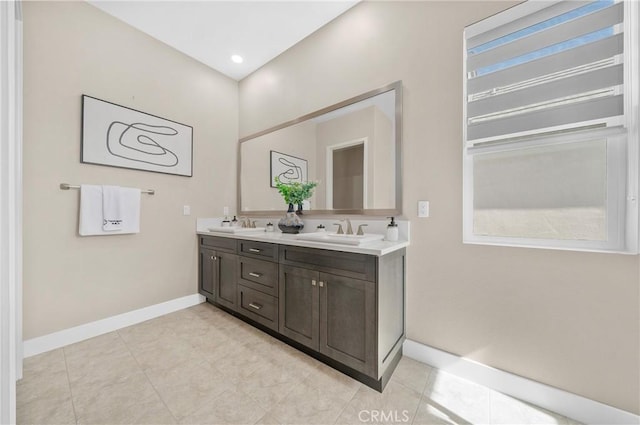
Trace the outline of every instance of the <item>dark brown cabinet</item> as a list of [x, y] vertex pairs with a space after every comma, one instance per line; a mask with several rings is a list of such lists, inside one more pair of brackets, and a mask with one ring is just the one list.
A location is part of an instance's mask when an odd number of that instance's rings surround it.
[[291, 266], [282, 266], [280, 274], [280, 333], [360, 372], [373, 376], [376, 370], [375, 363], [375, 309], [376, 305], [375, 292], [375, 283]]
[[277, 332], [278, 330], [278, 299], [270, 295], [252, 289], [239, 284], [237, 287], [238, 301], [238, 313]]
[[280, 295], [279, 302], [280, 324], [279, 329], [280, 333], [303, 345], [318, 351], [319, 347], [319, 295], [318, 290], [319, 272], [303, 268], [288, 266], [280, 266], [279, 291]]
[[239, 276], [239, 283], [254, 290], [274, 296], [278, 296], [278, 263], [239, 256], [238, 264]]
[[394, 368], [404, 340], [404, 249], [381, 257], [362, 254], [280, 245], [280, 272], [279, 285], [280, 333], [295, 341], [308, 347], [337, 362], [378, 381], [382, 387], [386, 372]]
[[235, 311], [236, 307], [237, 262], [238, 255], [221, 252], [216, 252], [216, 256], [214, 260], [214, 285], [216, 292], [214, 299], [217, 303]]
[[236, 250], [235, 244], [229, 244], [229, 239], [214, 237], [200, 237], [200, 263], [199, 290], [200, 294], [225, 307], [235, 311], [237, 303], [236, 284], [237, 280], [238, 256], [234, 253]]
[[405, 250], [401, 249], [379, 257], [370, 255], [203, 235], [200, 239], [200, 293], [213, 302], [273, 331], [275, 336], [379, 390], [384, 387], [401, 356], [405, 336], [404, 307]]
[[318, 283], [319, 299], [319, 351], [331, 358], [370, 376], [375, 376], [376, 372], [375, 356], [376, 328], [376, 308], [375, 283], [321, 272]]
[[215, 259], [216, 254], [214, 250], [201, 247], [199, 261], [200, 265], [199, 270], [199, 293], [207, 298], [211, 298], [215, 297], [215, 266], [216, 268]]

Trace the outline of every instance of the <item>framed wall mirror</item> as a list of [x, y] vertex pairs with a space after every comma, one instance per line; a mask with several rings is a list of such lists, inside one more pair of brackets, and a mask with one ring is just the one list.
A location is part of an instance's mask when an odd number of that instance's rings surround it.
[[314, 181], [318, 183], [313, 196], [304, 205], [305, 214], [325, 214], [402, 215], [402, 180], [401, 176], [402, 150], [402, 82], [398, 81], [255, 134], [241, 139], [239, 145], [238, 196], [240, 213], [246, 215], [268, 215], [279, 214], [287, 208], [272, 181], [276, 175], [283, 181]]

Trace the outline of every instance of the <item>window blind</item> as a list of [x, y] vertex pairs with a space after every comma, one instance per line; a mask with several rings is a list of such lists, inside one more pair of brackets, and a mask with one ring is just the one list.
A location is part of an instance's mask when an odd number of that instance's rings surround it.
[[586, 2], [563, 1], [542, 8], [521, 18], [485, 29], [483, 25], [475, 24], [465, 30], [466, 143], [468, 147], [488, 142], [507, 141], [527, 135], [536, 135], [597, 126], [616, 127], [624, 124], [624, 2], [610, 0]]

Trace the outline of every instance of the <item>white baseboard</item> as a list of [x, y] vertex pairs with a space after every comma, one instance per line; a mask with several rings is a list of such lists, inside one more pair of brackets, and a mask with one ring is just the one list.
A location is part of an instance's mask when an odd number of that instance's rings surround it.
[[640, 423], [640, 416], [602, 403], [501, 370], [407, 339], [403, 346], [403, 354], [409, 357], [465, 379], [472, 381], [513, 397], [560, 414], [581, 422], [587, 424], [627, 425]]
[[198, 294], [193, 294], [146, 307], [100, 320], [81, 325], [24, 341], [23, 349], [25, 358], [49, 351], [74, 343], [107, 333], [189, 307], [199, 304], [205, 301], [205, 297]]

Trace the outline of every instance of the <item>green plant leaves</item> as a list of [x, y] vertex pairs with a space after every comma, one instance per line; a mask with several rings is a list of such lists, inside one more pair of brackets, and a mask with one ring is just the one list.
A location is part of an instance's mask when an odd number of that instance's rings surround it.
[[274, 179], [276, 187], [286, 203], [289, 204], [301, 204], [305, 200], [310, 198], [313, 194], [313, 189], [317, 186], [318, 182], [311, 182], [301, 183], [297, 182], [289, 183], [284, 183], [280, 182], [277, 176]]

